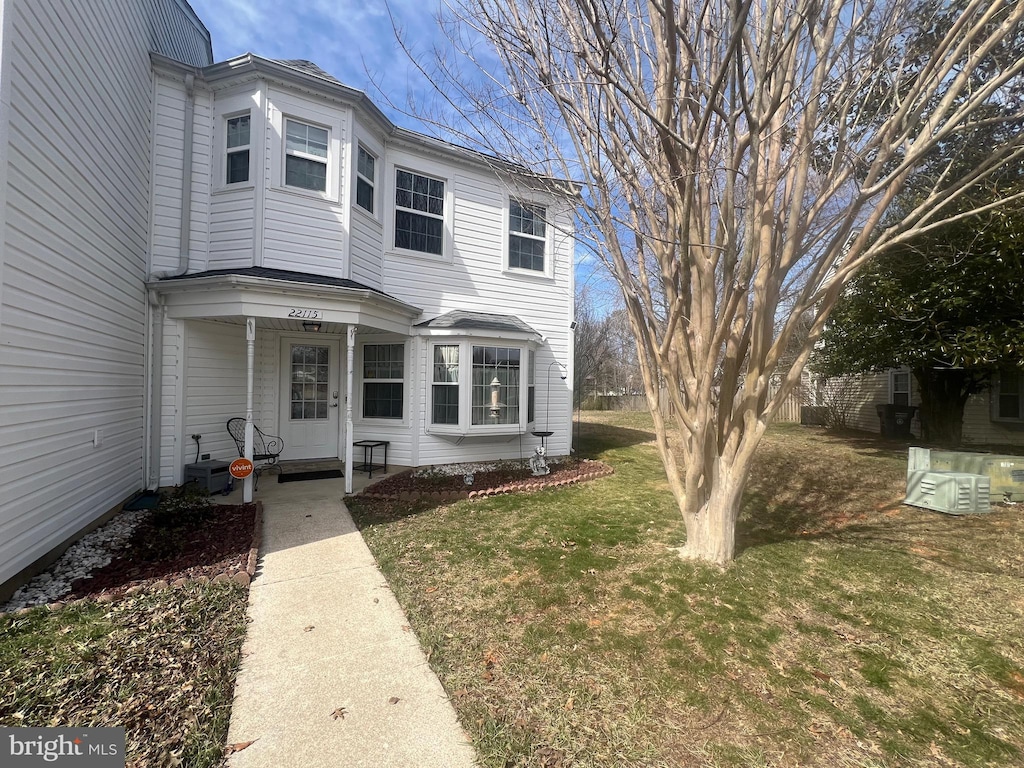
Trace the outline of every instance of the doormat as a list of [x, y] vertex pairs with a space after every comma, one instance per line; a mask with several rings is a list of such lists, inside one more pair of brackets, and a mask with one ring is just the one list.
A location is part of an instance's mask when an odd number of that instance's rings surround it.
[[156, 508], [160, 500], [160, 496], [159, 492], [153, 491], [145, 491], [131, 501], [124, 505], [123, 510], [131, 511]]
[[281, 483], [310, 480], [337, 478], [344, 477], [341, 470], [334, 469], [328, 470], [288, 473], [289, 474], [282, 473], [278, 475], [278, 482]]

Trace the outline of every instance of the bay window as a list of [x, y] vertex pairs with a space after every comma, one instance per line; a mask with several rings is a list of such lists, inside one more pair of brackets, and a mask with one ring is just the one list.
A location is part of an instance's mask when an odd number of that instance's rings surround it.
[[226, 119], [226, 155], [225, 184], [232, 184], [248, 182], [250, 169], [250, 151], [251, 119], [249, 113]]
[[459, 425], [459, 344], [439, 344], [434, 346], [432, 397], [432, 424]]
[[483, 343], [483, 340], [464, 339], [434, 342], [429, 349], [431, 372], [428, 382], [431, 432], [464, 434], [511, 433], [524, 432], [534, 420], [535, 372], [535, 353], [526, 342]]
[[471, 421], [472, 425], [493, 424], [519, 424], [520, 369], [521, 349], [511, 347], [474, 346], [472, 348], [472, 398]]

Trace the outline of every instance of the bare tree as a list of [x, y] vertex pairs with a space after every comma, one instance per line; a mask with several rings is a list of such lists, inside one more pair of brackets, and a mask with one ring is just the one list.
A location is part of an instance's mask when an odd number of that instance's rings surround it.
[[[856, 270], [881, 251], [969, 211], [952, 205], [1004, 164], [1022, 158], [1019, 41], [1024, 3], [996, 0], [452, 0], [441, 19], [459, 56], [445, 51], [427, 72], [460, 119], [446, 123], [494, 154], [510, 157], [544, 177], [574, 178], [581, 187], [581, 237], [588, 237], [621, 288], [667, 477], [686, 524], [684, 555], [723, 564], [734, 558], [735, 525], [754, 452], [773, 414], [792, 392], [835, 301]], [[933, 164], [938, 147], [984, 123], [1007, 125], [996, 143], [970, 163]], [[929, 172], [912, 205], [895, 218], [884, 216], [913, 173], [929, 164]], [[666, 382], [682, 442], [678, 453], [670, 447], [667, 422], [657, 408], [659, 380]], [[768, 392], [772, 375], [782, 375], [781, 386]]]
[[610, 323], [607, 315], [602, 315], [595, 306], [592, 289], [584, 287], [577, 292], [575, 317], [576, 325], [574, 337], [575, 360], [574, 365], [574, 391], [585, 395], [587, 380], [597, 380], [608, 367], [612, 356], [612, 349], [609, 334]]

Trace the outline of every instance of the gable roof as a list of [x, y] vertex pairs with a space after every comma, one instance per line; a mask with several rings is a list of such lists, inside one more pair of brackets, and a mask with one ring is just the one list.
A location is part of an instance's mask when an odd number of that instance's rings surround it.
[[523, 333], [541, 336], [538, 332], [516, 316], [511, 315], [455, 310], [439, 316], [427, 321], [416, 324], [415, 327], [424, 328], [467, 330], [484, 330], [506, 332]]

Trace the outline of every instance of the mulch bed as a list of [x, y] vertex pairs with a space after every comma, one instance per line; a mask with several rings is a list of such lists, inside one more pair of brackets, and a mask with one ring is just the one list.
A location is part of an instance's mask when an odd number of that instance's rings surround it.
[[155, 528], [148, 519], [142, 522], [134, 532], [126, 550], [108, 564], [88, 577], [75, 582], [71, 593], [60, 600], [64, 602], [82, 598], [95, 598], [101, 595], [117, 596], [148, 587], [174, 585], [194, 581], [232, 580], [247, 585], [254, 572], [261, 525], [261, 509], [258, 503], [251, 504], [215, 506], [210, 517], [185, 537], [179, 552], [164, 559], [148, 560], [142, 555], [147, 539], [167, 534]]
[[469, 498], [480, 498], [509, 493], [533, 492], [553, 487], [561, 487], [609, 475], [615, 471], [611, 467], [599, 461], [573, 459], [550, 465], [550, 474], [541, 476], [534, 476], [528, 466], [524, 467], [514, 463], [509, 463], [489, 471], [474, 472], [473, 483], [470, 487], [465, 484], [463, 475], [415, 474], [413, 469], [394, 474], [365, 488], [359, 495], [375, 499], [400, 500], [428, 499], [442, 501], [450, 501]]

